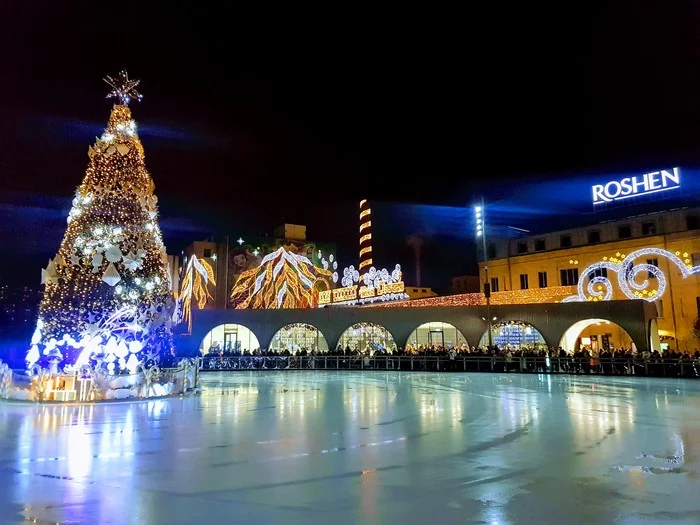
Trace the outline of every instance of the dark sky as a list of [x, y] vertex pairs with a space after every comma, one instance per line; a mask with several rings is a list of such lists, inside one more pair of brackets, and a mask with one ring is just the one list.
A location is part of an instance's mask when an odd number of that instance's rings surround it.
[[640, 2], [564, 3], [566, 8], [525, 3], [517, 8], [494, 2], [454, 12], [421, 5], [421, 9], [346, 6], [333, 10], [249, 13], [167, 4], [157, 8], [144, 2], [93, 3], [67, 8], [59, 2], [6, 2], [0, 7], [2, 80], [0, 90], [0, 238], [5, 256], [0, 264], [0, 279], [37, 280], [42, 261], [53, 255], [61, 239], [72, 194], [85, 172], [87, 148], [105, 125], [110, 107], [102, 77], [126, 67], [133, 78], [140, 78], [144, 101], [132, 107], [161, 205], [162, 226], [171, 252], [212, 232], [266, 233], [282, 221], [307, 224], [309, 238], [339, 243], [342, 264], [354, 263], [357, 199], [372, 198], [383, 221], [376, 260], [384, 267], [400, 262], [412, 273], [406, 238], [415, 233], [426, 236], [423, 283], [445, 289], [450, 276], [472, 270], [474, 261], [467, 206], [483, 192], [491, 202], [517, 200], [519, 190], [544, 181], [561, 182], [582, 174], [641, 170], [662, 165], [697, 165], [700, 143], [700, 7], [697, 2]]

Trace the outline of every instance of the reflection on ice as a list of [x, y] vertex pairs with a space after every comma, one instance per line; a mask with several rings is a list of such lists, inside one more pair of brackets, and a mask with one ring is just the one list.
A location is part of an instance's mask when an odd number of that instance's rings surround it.
[[8, 489], [0, 492], [0, 523], [32, 521], [68, 523], [253, 523], [431, 523], [435, 522], [532, 523], [560, 522], [579, 523], [692, 523], [700, 511], [697, 495], [700, 445], [700, 382], [626, 378], [571, 378], [565, 376], [294, 371], [269, 373], [255, 372], [204, 375], [204, 392], [197, 398], [76, 406], [0, 404], [0, 482]]

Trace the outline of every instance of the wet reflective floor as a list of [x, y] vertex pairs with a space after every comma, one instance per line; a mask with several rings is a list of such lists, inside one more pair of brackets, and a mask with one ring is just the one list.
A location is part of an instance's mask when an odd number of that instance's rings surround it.
[[0, 403], [0, 523], [122, 524], [227, 523], [343, 524], [548, 523], [625, 524], [700, 523], [700, 381], [680, 380], [521, 375], [342, 372], [242, 372], [203, 375], [203, 395], [192, 398], [65, 407]]

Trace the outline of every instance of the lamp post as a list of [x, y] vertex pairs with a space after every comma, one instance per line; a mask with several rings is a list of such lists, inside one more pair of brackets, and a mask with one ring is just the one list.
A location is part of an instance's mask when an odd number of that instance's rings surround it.
[[218, 308], [217, 301], [218, 297], [218, 263], [217, 261], [218, 257], [216, 253], [211, 254], [211, 258], [214, 263], [215, 276], [214, 279], [217, 283], [215, 284], [214, 303]]
[[487, 322], [488, 346], [493, 347], [492, 330], [492, 318], [490, 310], [490, 298], [491, 292], [490, 287], [490, 283], [488, 275], [488, 258], [485, 223], [485, 207], [483, 198], [482, 196], [481, 204], [474, 207], [476, 230], [476, 236], [482, 240], [482, 244], [484, 260], [484, 292], [486, 300], [487, 312]]

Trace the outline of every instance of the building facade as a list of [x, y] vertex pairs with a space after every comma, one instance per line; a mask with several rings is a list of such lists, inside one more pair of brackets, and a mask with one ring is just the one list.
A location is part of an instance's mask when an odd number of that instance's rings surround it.
[[[696, 323], [700, 315], [700, 272], [694, 274], [692, 268], [700, 266], [700, 208], [688, 207], [624, 218], [567, 230], [504, 240], [491, 239], [487, 246], [488, 258], [488, 276], [492, 292], [515, 290], [533, 290], [560, 286], [563, 293], [555, 300], [563, 300], [576, 293], [581, 280], [584, 299], [592, 301], [606, 300], [607, 288], [612, 288], [611, 299], [639, 298], [653, 301], [657, 309], [660, 347], [691, 352], [700, 347], [700, 341], [694, 337]], [[590, 334], [583, 334], [581, 344], [600, 347], [604, 345], [625, 346], [626, 340], [614, 331], [607, 331], [604, 325], [592, 325]], [[485, 281], [484, 262], [479, 263], [482, 288]]]
[[[502, 325], [498, 333], [511, 338], [510, 345], [516, 347], [522, 345], [552, 348], [562, 347], [569, 351], [591, 319], [605, 319], [617, 330], [624, 332], [640, 352], [650, 348], [656, 313], [654, 306], [647, 302], [626, 300], [589, 303], [525, 304], [455, 307], [425, 307], [421, 308], [356, 306], [333, 308], [289, 309], [195, 310], [192, 333], [181, 337], [178, 346], [179, 351], [193, 355], [226, 352], [245, 352], [304, 349], [322, 352], [339, 347], [370, 354], [379, 349], [391, 351], [411, 345], [437, 345], [446, 347], [483, 346], [487, 329], [486, 315], [492, 316]], [[514, 328], [524, 327], [524, 338], [515, 340]]]
[[410, 300], [422, 299], [427, 298], [437, 297], [439, 295], [429, 287], [411, 286], [405, 285], [404, 291], [408, 296]]

